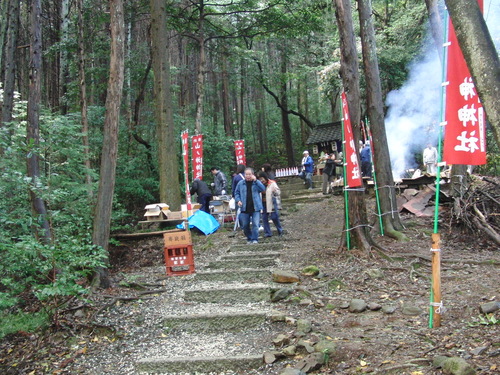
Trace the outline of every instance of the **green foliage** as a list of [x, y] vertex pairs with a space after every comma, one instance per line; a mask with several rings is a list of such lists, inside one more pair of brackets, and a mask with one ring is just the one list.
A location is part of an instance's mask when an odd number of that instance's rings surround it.
[[477, 320], [475, 320], [472, 322], [468, 323], [468, 325], [474, 327], [482, 325], [485, 326], [495, 325], [500, 324], [500, 319], [497, 319], [493, 313], [489, 314], [479, 316]]
[[86, 235], [82, 238], [71, 236], [62, 236], [52, 244], [48, 245], [42, 244], [32, 237], [26, 236], [0, 245], [0, 274], [4, 276], [0, 280], [0, 307], [5, 308], [12, 306], [16, 303], [22, 305], [27, 302], [20, 299], [21, 293], [30, 292], [43, 304], [48, 312], [53, 313], [58, 309], [61, 297], [70, 296], [82, 296], [87, 290], [84, 286], [85, 278], [97, 267], [104, 266], [105, 253], [103, 249], [92, 244], [90, 236]]
[[8, 313], [4, 313], [0, 312], [0, 340], [4, 338], [7, 334], [15, 333], [20, 331], [27, 332], [33, 332], [41, 328], [46, 328], [49, 324], [49, 318], [46, 313], [42, 312], [36, 313], [28, 313], [22, 312]]
[[491, 130], [487, 130], [487, 164], [479, 167], [479, 173], [483, 175], [497, 176], [500, 175], [500, 149], [498, 144], [496, 143]]

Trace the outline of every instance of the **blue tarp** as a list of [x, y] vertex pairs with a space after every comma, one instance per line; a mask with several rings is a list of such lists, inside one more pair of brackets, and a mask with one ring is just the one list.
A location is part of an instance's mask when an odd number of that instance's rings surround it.
[[[188, 218], [189, 229], [195, 227], [206, 235], [213, 233], [218, 230], [220, 226], [217, 220], [211, 215], [203, 211], [199, 210]], [[184, 224], [179, 224], [176, 228], [184, 229]]]

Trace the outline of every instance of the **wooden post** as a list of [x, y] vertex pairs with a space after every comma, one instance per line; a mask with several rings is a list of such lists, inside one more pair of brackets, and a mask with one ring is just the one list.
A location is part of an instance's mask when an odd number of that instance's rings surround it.
[[440, 233], [432, 233], [432, 245], [431, 249], [432, 255], [432, 291], [433, 297], [432, 304], [431, 308], [433, 309], [433, 327], [440, 327], [441, 323], [441, 312], [442, 308], [441, 303], [441, 266]]

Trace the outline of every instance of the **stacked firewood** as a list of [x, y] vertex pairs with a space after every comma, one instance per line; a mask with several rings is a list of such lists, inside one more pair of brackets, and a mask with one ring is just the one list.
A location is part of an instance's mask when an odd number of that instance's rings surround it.
[[500, 247], [500, 179], [492, 177], [481, 177], [476, 183], [472, 183], [467, 191], [460, 197], [455, 197], [455, 202], [452, 216], [452, 220], [457, 224], [465, 226], [470, 232], [475, 234], [480, 237], [485, 237]]

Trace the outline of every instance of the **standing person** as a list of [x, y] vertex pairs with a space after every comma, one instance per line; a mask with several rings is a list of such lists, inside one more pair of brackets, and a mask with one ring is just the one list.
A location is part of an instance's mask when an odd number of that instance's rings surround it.
[[423, 154], [423, 162], [426, 167], [426, 172], [431, 175], [435, 175], [436, 173], [436, 167], [437, 163], [438, 155], [437, 151], [435, 147], [433, 147], [431, 143], [428, 143], [427, 147], [424, 149]]
[[275, 181], [269, 178], [269, 177], [264, 171], [259, 174], [259, 179], [266, 188], [265, 194], [263, 194], [263, 211], [262, 218], [265, 236], [266, 237], [272, 237], [272, 233], [269, 222], [269, 215], [275, 226], [277, 230], [280, 237], [283, 235], [283, 229], [280, 222], [279, 215], [279, 211], [281, 204], [280, 189]]
[[236, 173], [233, 175], [232, 182], [232, 195], [233, 199], [235, 197], [235, 193], [236, 187], [239, 182], [244, 179], [244, 172], [246, 168], [246, 166], [242, 164], [238, 164], [236, 169]]
[[240, 225], [247, 238], [247, 243], [258, 243], [260, 216], [260, 212], [263, 208], [261, 194], [266, 188], [256, 177], [252, 168], [245, 168], [244, 180], [240, 181], [236, 187], [235, 196], [235, 200], [238, 207], [240, 207], [241, 211], [239, 215]]
[[224, 195], [226, 194], [226, 190], [227, 180], [225, 175], [216, 167], [212, 167], [210, 170], [214, 177], [214, 182], [210, 185], [215, 188], [214, 189], [214, 195]]
[[201, 206], [201, 210], [205, 212], [210, 213], [209, 204], [212, 197], [211, 191], [206, 183], [198, 178], [196, 178], [193, 182], [191, 186], [190, 191], [191, 195], [197, 193], [197, 201]]
[[331, 155], [327, 155], [326, 158], [325, 162], [325, 166], [323, 169], [323, 178], [322, 191], [324, 195], [327, 195], [330, 191], [330, 184], [336, 174], [335, 154], [333, 152]]
[[276, 178], [271, 166], [269, 163], [265, 163], [264, 165], [263, 163], [261, 170], [266, 173], [269, 179], [274, 180]]
[[365, 177], [372, 177], [372, 170], [371, 153], [370, 142], [371, 141], [367, 140], [364, 147], [361, 151], [360, 153], [361, 163], [361, 168], [362, 176]]
[[304, 178], [306, 186], [306, 188], [311, 189], [313, 188], [312, 175], [313, 175], [314, 163], [312, 157], [310, 156], [308, 151], [307, 150], [303, 152], [303, 157], [301, 162], [304, 174]]

